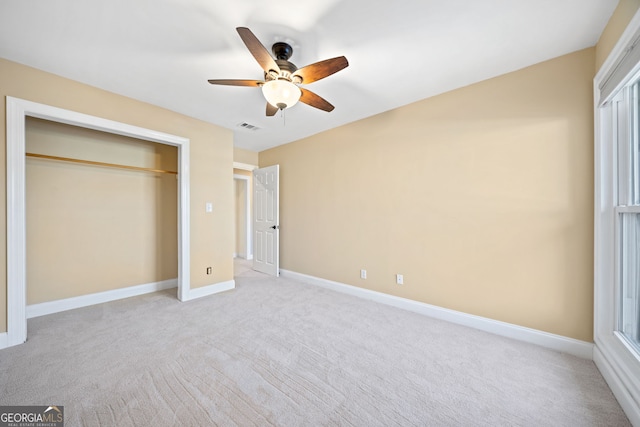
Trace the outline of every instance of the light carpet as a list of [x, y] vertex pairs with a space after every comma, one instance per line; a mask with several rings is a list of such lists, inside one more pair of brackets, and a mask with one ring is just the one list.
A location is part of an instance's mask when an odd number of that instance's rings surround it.
[[175, 298], [175, 289], [31, 319], [28, 324], [29, 340], [25, 344], [0, 351], [0, 405], [64, 405], [67, 426], [271, 426], [626, 426], [630, 424], [593, 362], [568, 355], [291, 280], [271, 278], [246, 269], [236, 277], [236, 290], [182, 303]]

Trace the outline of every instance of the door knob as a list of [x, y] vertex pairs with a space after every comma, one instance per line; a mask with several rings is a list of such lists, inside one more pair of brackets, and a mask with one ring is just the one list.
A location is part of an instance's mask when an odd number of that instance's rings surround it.
[[271, 227], [270, 228], [275, 230], [280, 228], [279, 227], [279, 226], [274, 225]]

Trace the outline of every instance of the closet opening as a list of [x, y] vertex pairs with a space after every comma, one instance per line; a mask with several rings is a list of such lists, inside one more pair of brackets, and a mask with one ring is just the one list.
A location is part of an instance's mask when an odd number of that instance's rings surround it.
[[[62, 283], [76, 274], [83, 279], [67, 286], [50, 286], [45, 290], [34, 288], [29, 307], [58, 300], [73, 302], [84, 295], [102, 295], [122, 289], [122, 297], [153, 291], [148, 286], [178, 286], [177, 297], [183, 301], [189, 299], [189, 139], [28, 101], [7, 97], [7, 345], [12, 347], [27, 340], [27, 272], [43, 282]], [[115, 287], [112, 282], [97, 277], [112, 275], [116, 264], [136, 277]], [[66, 160], [27, 156], [27, 147], [36, 154], [75, 160], [85, 160], [125, 167], [114, 168], [103, 165], [70, 162]], [[150, 251], [148, 241], [137, 247], [132, 238], [122, 243], [125, 234], [156, 239], [157, 248]], [[41, 261], [54, 253], [70, 259], [72, 266], [54, 266], [51, 260]], [[100, 258], [97, 264], [86, 266], [82, 246], [95, 243], [90, 251], [93, 258]], [[63, 140], [61, 144], [51, 144], [43, 140], [27, 138], [39, 133]], [[59, 227], [39, 228], [48, 215], [55, 218]], [[27, 255], [40, 251], [34, 258], [36, 265], [27, 267]], [[45, 186], [32, 195], [26, 191], [35, 183]], [[62, 128], [71, 129], [72, 136], [61, 137], [57, 131]], [[36, 218], [27, 233], [27, 214]], [[93, 136], [97, 141], [87, 142], [88, 132]], [[153, 171], [129, 169], [125, 166], [145, 168]], [[73, 182], [76, 192], [66, 191]], [[27, 203], [35, 206], [34, 213], [28, 209]], [[39, 182], [38, 176], [46, 177], [47, 182]], [[133, 252], [140, 252], [133, 261]], [[91, 225], [91, 219], [99, 220]]]
[[160, 290], [177, 287], [177, 231], [177, 147], [36, 118], [28, 117], [26, 121], [26, 237], [27, 319], [76, 307], [70, 302], [77, 301], [90, 303], [90, 295], [109, 292], [113, 299], [118, 299], [119, 292], [126, 288], [144, 285], [151, 290]]

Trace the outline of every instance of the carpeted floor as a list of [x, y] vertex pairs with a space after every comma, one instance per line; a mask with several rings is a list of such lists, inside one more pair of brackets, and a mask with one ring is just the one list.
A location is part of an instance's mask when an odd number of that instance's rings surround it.
[[184, 303], [178, 301], [173, 290], [31, 319], [28, 324], [28, 343], [0, 351], [0, 405], [65, 405], [66, 426], [210, 426], [327, 426], [626, 426], [630, 425], [593, 362], [316, 287], [281, 278], [276, 280], [241, 266], [237, 269], [236, 290]]

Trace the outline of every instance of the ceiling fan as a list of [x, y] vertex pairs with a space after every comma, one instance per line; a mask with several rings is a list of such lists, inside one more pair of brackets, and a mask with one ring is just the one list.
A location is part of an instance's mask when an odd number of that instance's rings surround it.
[[333, 58], [314, 63], [298, 69], [294, 64], [288, 61], [293, 52], [292, 46], [284, 42], [277, 42], [273, 44], [272, 49], [275, 59], [270, 55], [268, 51], [248, 28], [238, 26], [236, 30], [247, 47], [264, 71], [264, 81], [256, 80], [210, 79], [209, 83], [219, 85], [261, 87], [267, 101], [266, 116], [273, 116], [277, 111], [292, 107], [299, 101], [316, 108], [329, 112], [333, 110], [334, 106], [321, 97], [307, 89], [301, 88], [299, 84], [308, 84], [320, 80], [345, 68], [349, 65], [347, 59], [343, 56]]

